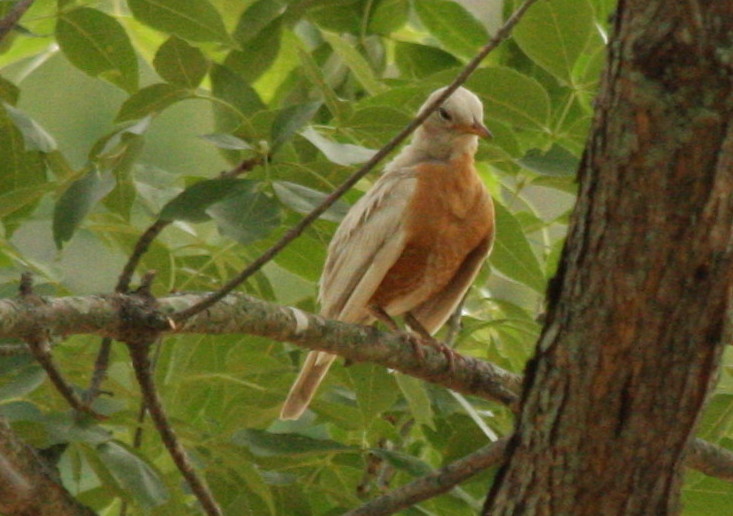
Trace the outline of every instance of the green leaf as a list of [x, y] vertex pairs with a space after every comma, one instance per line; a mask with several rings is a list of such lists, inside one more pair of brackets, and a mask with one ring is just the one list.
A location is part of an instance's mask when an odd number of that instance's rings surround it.
[[48, 154], [57, 148], [57, 144], [51, 135], [44, 130], [39, 124], [23, 112], [9, 104], [4, 104], [7, 113], [13, 121], [22, 134], [25, 145], [25, 150], [30, 151], [40, 151]]
[[301, 45], [297, 49], [303, 73], [308, 80], [318, 89], [326, 105], [333, 116], [340, 120], [345, 117], [350, 108], [348, 103], [338, 98], [336, 93], [325, 77], [323, 71], [318, 65], [312, 55]]
[[330, 140], [323, 136], [310, 126], [300, 133], [305, 138], [322, 152], [327, 159], [332, 162], [340, 165], [347, 166], [364, 163], [373, 157], [376, 151], [358, 145], [341, 143]]
[[576, 61], [583, 52], [595, 26], [595, 18], [593, 8], [588, 0], [554, 0], [545, 2], [537, 2], [528, 11], [513, 32], [513, 38], [519, 46], [532, 60], [566, 84], [572, 84], [572, 72]]
[[53, 235], [56, 246], [60, 249], [71, 238], [81, 222], [95, 204], [111, 191], [114, 186], [114, 181], [111, 175], [102, 175], [95, 169], [89, 172], [83, 177], [71, 184], [67, 190], [61, 195], [54, 208], [53, 221]]
[[480, 96], [484, 104], [486, 114], [489, 119], [496, 118], [513, 126], [541, 131], [547, 127], [550, 114], [550, 97], [544, 88], [539, 82], [512, 69], [501, 67], [493, 67], [477, 70], [468, 82], [466, 86]]
[[39, 200], [44, 195], [54, 190], [56, 185], [50, 183], [45, 183], [32, 186], [18, 188], [4, 193], [0, 194], [0, 219], [16, 211]]
[[252, 146], [242, 139], [230, 134], [220, 133], [214, 133], [212, 134], [202, 135], [201, 138], [202, 138], [219, 148], [234, 150], [251, 150]]
[[224, 178], [219, 178], [210, 180], [201, 181], [189, 187], [167, 203], [162, 210], [159, 218], [166, 221], [181, 220], [192, 222], [203, 222], [211, 219], [210, 215], [205, 212], [211, 205], [239, 192], [249, 191], [254, 187], [255, 183], [249, 180]]
[[128, 0], [128, 4], [135, 18], [155, 29], [195, 42], [201, 42], [214, 41], [229, 44], [231, 40], [227, 32], [219, 12], [208, 0]]
[[364, 427], [369, 427], [384, 412], [390, 409], [398, 399], [399, 391], [396, 387], [394, 377], [384, 367], [373, 364], [357, 364], [349, 367], [346, 372], [352, 383], [357, 399], [357, 404], [361, 413]]
[[353, 43], [336, 34], [324, 31], [322, 34], [327, 43], [331, 46], [335, 53], [340, 57], [353, 73], [356, 78], [370, 95], [374, 95], [386, 90], [386, 86], [379, 81], [366, 58], [359, 53], [356, 49]]
[[0, 162], [3, 168], [3, 172], [0, 176], [0, 192], [9, 193], [16, 189], [28, 187], [45, 182], [46, 168], [39, 152], [35, 151], [26, 151], [23, 135], [11, 118], [4, 104], [0, 104]]
[[209, 69], [209, 63], [202, 51], [176, 36], [171, 36], [158, 50], [153, 61], [153, 65], [160, 76], [169, 83], [191, 89], [195, 88], [199, 85]]
[[19, 371], [12, 374], [12, 376], [4, 375], [5, 383], [0, 388], [0, 399], [1, 401], [22, 397], [32, 392], [42, 385], [46, 377], [44, 370], [39, 366], [33, 364], [25, 367]]
[[267, 26], [264, 30], [241, 46], [241, 50], [233, 50], [226, 58], [224, 65], [234, 70], [248, 83], [252, 83], [270, 67], [279, 55], [281, 38], [281, 19], [276, 19]]
[[371, 453], [383, 459], [391, 465], [400, 470], [408, 472], [411, 476], [423, 476], [433, 471], [429, 465], [423, 461], [405, 453], [382, 448], [370, 449]]
[[361, 21], [363, 14], [363, 0], [317, 0], [314, 4], [308, 11], [308, 18], [317, 24], [319, 27], [339, 33], [344, 33], [359, 34], [361, 27]]
[[230, 69], [222, 65], [214, 64], [210, 73], [213, 95], [229, 104], [229, 106], [214, 104], [214, 110], [217, 132], [228, 132], [233, 131], [239, 127], [245, 117], [251, 117], [257, 112], [266, 107], [255, 90]]
[[422, 78], [448, 68], [454, 68], [460, 65], [460, 62], [451, 54], [435, 47], [413, 43], [397, 41], [395, 44], [395, 60], [402, 73], [406, 75], [418, 78]]
[[239, 20], [236, 28], [233, 34], [234, 39], [242, 45], [246, 44], [268, 28], [270, 24], [281, 16], [286, 11], [286, 3], [280, 0], [257, 0], [244, 11]]
[[107, 468], [109, 472], [131, 497], [144, 507], [151, 508], [165, 503], [169, 497], [166, 487], [159, 474], [152, 466], [132, 450], [115, 441], [110, 441], [97, 446], [97, 450], [102, 461]]
[[255, 456], [264, 457], [290, 455], [317, 454], [321, 456], [326, 453], [348, 451], [354, 449], [332, 440], [316, 439], [298, 434], [288, 433], [274, 433], [253, 429], [244, 429], [236, 432], [232, 437], [232, 442], [239, 446], [246, 446]]
[[114, 18], [98, 10], [86, 7], [60, 12], [56, 28], [56, 37], [59, 45], [69, 61], [82, 71], [94, 77], [99, 76], [131, 93], [138, 89], [138, 72], [137, 57], [127, 34], [120, 23]]
[[518, 163], [527, 169], [542, 175], [566, 177], [571, 176], [575, 176], [579, 165], [579, 159], [561, 146], [554, 144], [548, 151], [544, 152], [538, 149], [530, 149], [523, 157], [518, 160]]
[[0, 76], [0, 100], [1, 100], [9, 104], [14, 105], [17, 103], [20, 91], [18, 87], [10, 81]]
[[408, 20], [410, 8], [409, 0], [376, 0], [370, 14], [367, 29], [368, 32], [373, 34], [388, 35], [405, 25]]
[[[287, 181], [274, 181], [273, 188], [280, 201], [294, 211], [299, 213], [306, 214], [322, 203], [328, 194], [294, 183]], [[337, 223], [341, 221], [348, 211], [349, 207], [344, 201], [338, 200], [328, 209], [321, 215], [321, 219], [332, 221]]]
[[176, 102], [192, 97], [190, 90], [165, 83], [158, 83], [146, 87], [129, 97], [122, 105], [115, 120], [118, 122], [139, 119], [152, 114], [157, 114]]
[[283, 144], [289, 140], [298, 131], [311, 120], [321, 106], [321, 102], [311, 102], [303, 104], [293, 105], [280, 110], [271, 127], [271, 147], [274, 152]]
[[541, 294], [545, 291], [546, 282], [537, 258], [532, 250], [521, 225], [513, 215], [502, 205], [495, 201], [497, 235], [490, 259], [491, 265], [504, 275], [529, 287]]
[[274, 200], [260, 191], [244, 191], [230, 196], [207, 209], [206, 213], [212, 217], [217, 224], [221, 233], [243, 244], [248, 244], [265, 237], [280, 226], [280, 207]]
[[413, 3], [416, 11], [426, 29], [449, 51], [465, 58], [473, 57], [481, 47], [488, 42], [488, 35], [482, 24], [459, 3], [449, 0], [420, 0]]
[[397, 373], [395, 376], [397, 384], [408, 403], [412, 415], [418, 424], [423, 425], [435, 430], [434, 415], [430, 398], [427, 391], [425, 382], [404, 374]]

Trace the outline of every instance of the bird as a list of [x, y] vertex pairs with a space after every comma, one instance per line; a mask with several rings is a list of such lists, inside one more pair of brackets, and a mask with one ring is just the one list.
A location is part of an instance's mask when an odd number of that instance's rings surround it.
[[[411, 140], [385, 167], [383, 173], [373, 185], [349, 210], [338, 227], [329, 245], [325, 265], [319, 283], [320, 316], [349, 323], [370, 324], [380, 320], [393, 330], [399, 329], [393, 318], [402, 316], [408, 327], [423, 337], [431, 336], [443, 325], [460, 303], [491, 250], [495, 234], [494, 202], [473, 165], [479, 137], [487, 139], [493, 137], [484, 124], [483, 106], [477, 95], [460, 86], [414, 132]], [[312, 350], [307, 356], [281, 410], [280, 418], [284, 420], [300, 419], [337, 355]], [[423, 112], [446, 88], [441, 88], [431, 93], [418, 112]]]

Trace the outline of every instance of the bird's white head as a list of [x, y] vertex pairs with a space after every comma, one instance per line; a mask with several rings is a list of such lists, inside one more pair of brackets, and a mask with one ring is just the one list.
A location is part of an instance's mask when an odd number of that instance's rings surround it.
[[[447, 159], [452, 155], [466, 153], [475, 153], [477, 146], [477, 137], [490, 138], [492, 133], [483, 125], [483, 105], [477, 96], [466, 88], [460, 87], [444, 101], [442, 105], [431, 114], [416, 132], [412, 143], [413, 147], [435, 159]], [[437, 98], [446, 88], [440, 88], [432, 93], [420, 109], [420, 113]]]

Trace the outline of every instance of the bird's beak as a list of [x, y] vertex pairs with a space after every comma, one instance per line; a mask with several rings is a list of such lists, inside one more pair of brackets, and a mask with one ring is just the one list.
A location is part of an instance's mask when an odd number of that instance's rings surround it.
[[476, 122], [471, 125], [466, 126], [463, 128], [465, 132], [470, 134], [474, 134], [484, 139], [489, 139], [493, 138], [493, 134], [483, 124]]

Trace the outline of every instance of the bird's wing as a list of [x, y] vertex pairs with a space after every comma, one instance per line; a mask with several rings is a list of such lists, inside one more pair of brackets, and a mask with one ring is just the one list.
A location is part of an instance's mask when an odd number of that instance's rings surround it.
[[412, 168], [387, 171], [374, 185], [352, 208], [343, 220], [329, 246], [328, 256], [320, 284], [321, 315], [348, 322], [364, 323], [371, 320], [367, 304], [386, 274], [399, 257], [405, 246], [405, 236], [406, 211], [415, 190], [417, 181]]
[[480, 242], [467, 256], [447, 286], [435, 295], [411, 311], [412, 314], [430, 334], [435, 333], [445, 322], [455, 310], [473, 281], [490, 251], [493, 241], [493, 231]]

